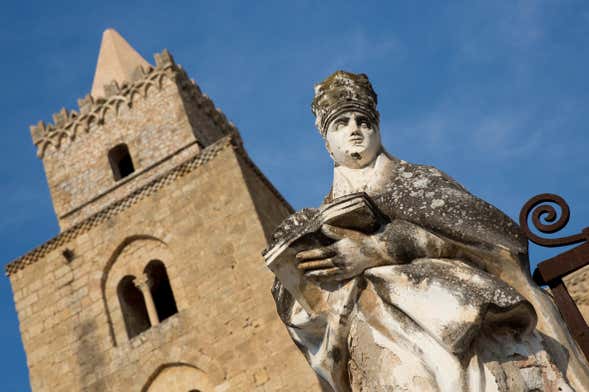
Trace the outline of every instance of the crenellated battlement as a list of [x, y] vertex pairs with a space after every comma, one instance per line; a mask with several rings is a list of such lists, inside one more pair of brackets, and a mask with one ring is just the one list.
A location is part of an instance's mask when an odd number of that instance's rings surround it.
[[236, 132], [236, 128], [214, 104], [206, 94], [202, 93], [195, 81], [190, 79], [182, 67], [174, 62], [172, 55], [165, 50], [154, 55], [156, 67], [150, 67], [137, 66], [129, 82], [119, 83], [114, 81], [104, 86], [105, 97], [94, 97], [89, 94], [78, 100], [78, 110], [68, 110], [64, 108], [53, 115], [53, 123], [46, 124], [42, 121], [30, 127], [33, 142], [37, 147], [37, 156], [42, 159], [48, 149], [52, 148], [58, 150], [75, 139], [78, 134], [90, 132], [92, 125], [104, 125], [109, 112], [114, 113], [116, 117], [121, 107], [132, 108], [137, 99], [146, 99], [152, 86], [159, 90], [163, 87], [163, 82], [166, 78], [178, 85], [194, 102], [221, 130], [225, 134]]

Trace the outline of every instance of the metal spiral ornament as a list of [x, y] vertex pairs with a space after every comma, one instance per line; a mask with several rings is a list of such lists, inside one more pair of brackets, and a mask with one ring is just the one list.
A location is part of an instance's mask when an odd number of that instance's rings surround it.
[[[552, 234], [564, 228], [568, 223], [570, 216], [570, 210], [568, 205], [564, 199], [558, 195], [545, 193], [538, 195], [530, 199], [523, 207], [520, 213], [519, 222], [522, 230], [530, 241], [542, 246], [549, 247], [556, 247], [570, 245], [586, 241], [589, 237], [589, 233], [588, 229], [583, 230], [583, 233], [559, 238], [544, 238], [537, 235], [530, 230], [528, 223], [529, 216], [532, 215], [532, 221], [536, 229], [541, 232], [547, 234]], [[554, 206], [558, 206], [560, 210], [560, 215]]]

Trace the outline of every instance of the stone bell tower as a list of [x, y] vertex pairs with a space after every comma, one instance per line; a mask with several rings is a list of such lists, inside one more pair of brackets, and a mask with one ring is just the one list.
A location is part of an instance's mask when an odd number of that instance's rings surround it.
[[114, 30], [105, 30], [91, 93], [79, 101], [79, 111], [62, 110], [53, 116], [53, 124], [40, 123], [31, 127], [32, 138], [44, 167], [61, 232], [55, 237], [7, 265], [6, 272], [11, 280], [33, 391], [306, 391], [319, 389], [317, 380], [278, 319], [270, 293], [273, 276], [265, 267], [260, 254], [271, 231], [292, 209], [252, 162], [243, 147], [237, 129], [187, 75], [167, 51], [155, 55], [155, 66], [150, 65]]

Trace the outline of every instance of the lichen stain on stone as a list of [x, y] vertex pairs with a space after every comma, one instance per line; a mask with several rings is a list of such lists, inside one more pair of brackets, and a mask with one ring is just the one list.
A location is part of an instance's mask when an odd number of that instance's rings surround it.
[[444, 206], [445, 204], [444, 200], [440, 199], [435, 199], [431, 202], [430, 206], [433, 210], [434, 209]]

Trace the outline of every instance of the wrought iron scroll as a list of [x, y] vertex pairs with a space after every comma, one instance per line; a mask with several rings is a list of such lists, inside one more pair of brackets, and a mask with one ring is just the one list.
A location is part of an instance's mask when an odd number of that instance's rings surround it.
[[[547, 247], [556, 247], [576, 244], [588, 240], [589, 236], [588, 229], [584, 229], [582, 233], [570, 236], [558, 238], [543, 238], [533, 233], [528, 226], [528, 219], [530, 214], [532, 214], [532, 220], [536, 229], [541, 232], [547, 234], [552, 234], [559, 231], [565, 227], [570, 218], [570, 210], [568, 205], [564, 199], [558, 195], [545, 193], [538, 195], [530, 199], [523, 207], [520, 213], [520, 226], [529, 240], [539, 245]], [[553, 205], [543, 203], [552, 203], [557, 205], [560, 209], [560, 215]]]
[[[553, 293], [555, 301], [570, 331], [585, 355], [589, 360], [589, 327], [583, 317], [563, 282], [564, 277], [589, 264], [589, 228], [583, 229], [581, 233], [558, 238], [544, 237], [535, 234], [530, 228], [528, 224], [530, 216], [536, 230], [545, 234], [553, 234], [563, 229], [568, 223], [570, 216], [570, 210], [568, 205], [562, 197], [554, 194], [540, 194], [529, 200], [522, 208], [519, 219], [521, 228], [529, 240], [541, 246], [550, 247], [556, 247], [579, 244], [581, 245], [539, 263], [533, 274], [534, 281], [540, 285], [548, 285]], [[560, 212], [555, 209], [554, 205], [558, 206]]]

